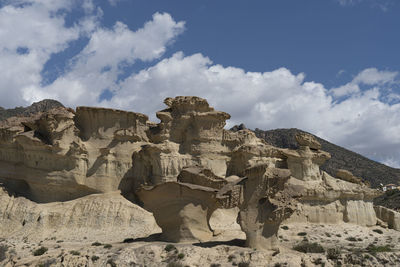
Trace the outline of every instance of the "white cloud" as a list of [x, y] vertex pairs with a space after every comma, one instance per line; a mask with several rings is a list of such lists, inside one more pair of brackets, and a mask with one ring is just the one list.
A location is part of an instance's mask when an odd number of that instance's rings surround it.
[[108, 0], [109, 4], [112, 6], [116, 6], [118, 3], [119, 2], [122, 0]]
[[378, 8], [385, 12], [389, 10], [390, 6], [393, 4], [393, 0], [335, 0], [342, 6], [353, 6], [357, 4], [363, 3], [367, 3], [368, 4], [372, 7], [374, 8]]
[[352, 81], [344, 85], [337, 88], [332, 88], [331, 93], [336, 97], [340, 97], [355, 94], [360, 92], [360, 85], [377, 86], [383, 86], [388, 85], [395, 83], [396, 77], [398, 76], [398, 72], [390, 71], [380, 71], [375, 68], [367, 68], [356, 75]]
[[[78, 25], [71, 27], [65, 27], [64, 11], [71, 10], [73, 1], [49, 0], [40, 0], [20, 1], [16, 1], [10, 1], [0, 9], [0, 63], [0, 79], [1, 83], [0, 94], [8, 97], [2, 97], [1, 104], [7, 107], [11, 107], [20, 104], [28, 104], [29, 101], [22, 102], [22, 88], [40, 84], [42, 78], [40, 73], [44, 65], [50, 58], [52, 54], [60, 52], [67, 48], [69, 43], [77, 39], [82, 33], [82, 27]], [[95, 16], [90, 16], [85, 19], [85, 29], [88, 30], [88, 26], [90, 19], [93, 26], [94, 23]], [[91, 1], [84, 0], [85, 6], [89, 7]], [[23, 54], [18, 53], [19, 49], [23, 49], [27, 52]]]
[[149, 61], [159, 58], [165, 51], [167, 46], [174, 40], [176, 36], [182, 33], [184, 29], [184, 22], [175, 22], [169, 14], [165, 13], [155, 13], [151, 21], [145, 23], [144, 27], [134, 32], [129, 29], [124, 23], [117, 22], [112, 29], [99, 28], [91, 34], [90, 40], [86, 46], [76, 57], [72, 59], [71, 68], [69, 72], [55, 80], [51, 85], [44, 87], [39, 85], [27, 87], [23, 89], [23, 98], [28, 101], [36, 101], [44, 97], [59, 99], [68, 105], [90, 104], [95, 105], [102, 91], [116, 88], [118, 75], [121, 73], [121, 66], [133, 64], [136, 60]]
[[362, 71], [354, 78], [353, 82], [358, 84], [362, 83], [368, 85], [373, 85], [389, 83], [394, 83], [395, 79], [398, 74], [398, 72], [388, 71], [380, 71], [375, 68], [369, 68]]
[[353, 5], [357, 3], [359, 3], [363, 0], [336, 0], [338, 1], [340, 5], [345, 6], [349, 5]]

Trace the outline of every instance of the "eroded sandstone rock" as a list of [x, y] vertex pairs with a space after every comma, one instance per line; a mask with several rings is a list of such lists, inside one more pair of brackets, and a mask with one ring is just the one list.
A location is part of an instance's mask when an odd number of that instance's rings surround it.
[[386, 223], [389, 228], [392, 229], [399, 231], [400, 231], [400, 213], [385, 207], [381, 206], [375, 206], [374, 208], [376, 212], [376, 216], [381, 220]]
[[310, 135], [304, 134], [296, 136], [299, 146], [298, 150], [282, 149], [271, 146], [244, 127], [240, 127], [234, 132], [223, 129], [230, 114], [214, 110], [203, 98], [179, 96], [165, 99], [166, 109], [156, 113], [161, 123], [149, 122], [147, 116], [143, 114], [102, 108], [78, 107], [76, 111], [60, 108], [28, 117], [11, 118], [0, 124], [0, 180], [10, 194], [21, 195], [37, 202], [65, 201], [96, 193], [107, 193], [120, 189], [125, 197], [136, 203], [143, 203], [145, 208], [152, 212], [163, 231], [164, 240], [178, 242], [206, 241], [212, 237], [213, 232], [209, 225], [210, 216], [217, 209], [231, 209], [240, 208], [239, 222], [247, 237], [247, 244], [254, 248], [269, 249], [278, 247], [276, 235], [280, 223], [292, 214], [289, 221], [324, 223], [340, 223], [345, 222], [369, 226], [377, 223], [371, 200], [377, 195], [375, 191], [359, 183], [349, 182], [334, 178], [319, 169], [320, 165], [330, 158], [329, 153], [322, 151], [319, 142]]
[[246, 234], [246, 245], [253, 248], [264, 250], [274, 249], [278, 248], [279, 243], [277, 235], [281, 222], [290, 216], [294, 208], [293, 199], [288, 198], [284, 189], [284, 185], [290, 176], [290, 171], [285, 169], [271, 168], [265, 164], [252, 167], [246, 170], [246, 178], [243, 185], [243, 201], [240, 206], [238, 221], [242, 229]]
[[143, 203], [145, 208], [153, 213], [158, 224], [162, 229], [162, 236], [163, 240], [173, 242], [202, 242], [209, 241], [213, 236], [213, 231], [210, 227], [209, 221], [211, 216], [216, 209], [221, 208], [230, 209], [238, 206], [241, 196], [241, 186], [237, 184], [243, 179], [234, 179], [230, 183], [229, 181], [217, 176], [209, 169], [196, 166], [190, 166], [182, 170], [178, 177], [178, 182], [170, 182], [160, 183], [154, 186], [142, 186], [136, 193]]

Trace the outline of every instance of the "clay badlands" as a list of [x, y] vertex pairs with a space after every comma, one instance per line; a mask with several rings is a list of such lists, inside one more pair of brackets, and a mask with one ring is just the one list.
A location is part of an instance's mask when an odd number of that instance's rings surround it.
[[339, 178], [333, 177], [318, 168], [331, 157], [311, 135], [301, 134], [295, 136], [300, 148], [296, 150], [277, 148], [256, 137], [253, 132], [245, 129], [234, 132], [223, 129], [230, 114], [215, 110], [203, 99], [196, 97], [165, 98], [166, 109], [156, 113], [161, 123], [150, 122], [145, 114], [94, 107], [79, 107], [75, 110], [61, 107], [26, 117], [12, 117], [0, 123], [0, 266], [281, 266], [377, 266], [400, 265], [400, 214], [382, 207], [374, 207], [372, 200], [380, 193], [347, 172], [340, 171]]

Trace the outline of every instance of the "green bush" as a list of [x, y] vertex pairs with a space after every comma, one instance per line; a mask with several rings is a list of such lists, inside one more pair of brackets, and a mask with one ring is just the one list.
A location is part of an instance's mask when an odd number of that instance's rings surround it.
[[305, 236], [308, 234], [305, 232], [300, 232], [296, 235], [301, 236]]
[[390, 252], [392, 251], [391, 247], [387, 246], [389, 245], [381, 246], [376, 246], [372, 244], [370, 244], [366, 249], [370, 254], [374, 254], [384, 252]]
[[38, 256], [42, 255], [49, 250], [48, 249], [48, 248], [42, 246], [42, 247], [39, 248], [34, 251], [33, 254], [34, 256]]
[[96, 241], [97, 242], [95, 242], [90, 245], [95, 246], [101, 246], [102, 244]]
[[72, 250], [74, 251], [70, 251], [70, 254], [77, 256], [81, 254], [80, 253], [79, 251]]
[[113, 246], [110, 244], [105, 244], [103, 247], [107, 249], [109, 249]]
[[304, 242], [302, 242], [297, 245], [293, 247], [294, 250], [305, 253], [324, 253], [325, 251], [325, 250], [320, 244], [316, 243]]
[[358, 240], [354, 237], [347, 237], [346, 240], [348, 241], [355, 242]]
[[289, 228], [289, 227], [285, 225], [286, 226], [282, 226], [281, 229], [286, 230], [290, 229]]
[[168, 244], [167, 246], [166, 244], [165, 251], [169, 252], [173, 250], [177, 250], [175, 246], [171, 244]]
[[375, 233], [383, 234], [383, 231], [379, 229], [374, 229], [371, 231], [377, 232]]
[[178, 259], [182, 259], [186, 256], [182, 253], [179, 253], [177, 256]]
[[91, 257], [92, 262], [94, 262], [98, 260], [100, 258], [98, 256], [94, 255]]

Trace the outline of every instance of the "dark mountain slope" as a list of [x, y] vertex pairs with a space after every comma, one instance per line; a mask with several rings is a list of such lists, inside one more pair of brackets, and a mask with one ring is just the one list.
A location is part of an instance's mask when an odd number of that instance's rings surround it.
[[63, 107], [63, 105], [59, 102], [55, 100], [47, 99], [34, 103], [30, 106], [26, 107], [18, 107], [11, 109], [5, 109], [0, 107], [0, 121], [15, 116], [27, 116], [40, 112], [44, 112], [51, 109], [58, 107]]
[[[372, 187], [378, 187], [380, 183], [384, 184], [395, 183], [395, 184], [399, 183], [400, 175], [400, 169], [395, 169], [369, 159], [356, 153], [339, 146], [333, 144], [325, 140], [315, 136], [322, 146], [322, 150], [329, 152], [331, 154], [332, 158], [325, 163], [321, 168], [333, 176], [336, 176], [337, 169], [345, 169], [352, 172], [356, 176], [361, 177], [365, 180], [370, 182]], [[298, 147], [295, 138], [296, 133], [301, 132], [305, 132], [298, 129], [280, 129], [265, 131], [256, 128], [254, 131], [256, 135], [271, 144], [278, 147], [295, 149]]]
[[400, 211], [400, 190], [396, 189], [394, 190], [390, 190], [386, 192], [382, 195], [374, 199], [374, 205], [377, 205], [384, 206], [391, 209], [398, 211]]

